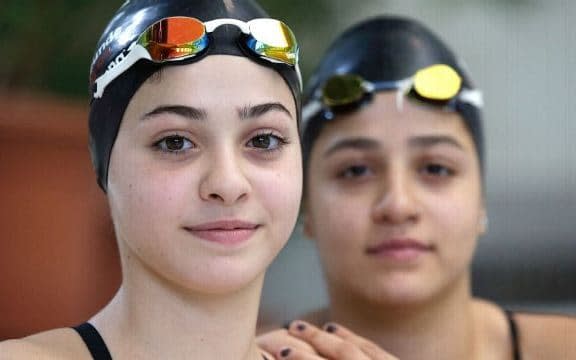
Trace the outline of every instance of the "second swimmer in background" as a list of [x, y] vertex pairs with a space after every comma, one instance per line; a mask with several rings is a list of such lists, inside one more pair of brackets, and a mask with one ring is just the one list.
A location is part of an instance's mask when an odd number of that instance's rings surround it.
[[[303, 222], [305, 233], [317, 246], [329, 295], [329, 307], [304, 317], [307, 321], [293, 321], [287, 329], [270, 332], [259, 337], [259, 344], [279, 358], [295, 359], [334, 358], [345, 359], [381, 359], [384, 354], [375, 350], [376, 345], [401, 359], [576, 359], [576, 321], [568, 317], [507, 312], [496, 304], [473, 297], [471, 293], [471, 264], [478, 238], [486, 231], [486, 212], [484, 194], [484, 145], [481, 114], [482, 98], [459, 59], [435, 34], [414, 20], [396, 17], [377, 17], [355, 25], [335, 40], [312, 77], [305, 100], [303, 138], [305, 177]], [[311, 324], [325, 324], [322, 330]]]

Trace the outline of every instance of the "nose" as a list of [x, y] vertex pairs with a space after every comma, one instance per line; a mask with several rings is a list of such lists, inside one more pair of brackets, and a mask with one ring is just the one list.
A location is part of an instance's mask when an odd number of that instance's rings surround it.
[[233, 205], [247, 198], [250, 190], [250, 183], [246, 176], [241, 159], [238, 159], [234, 151], [222, 151], [209, 158], [207, 166], [207, 170], [201, 180], [199, 188], [200, 198], [205, 201], [216, 203], [227, 206]]
[[383, 181], [380, 192], [372, 210], [373, 221], [396, 225], [414, 223], [418, 221], [420, 216], [419, 208], [416, 193], [417, 185], [412, 182], [409, 174], [406, 170], [396, 169], [389, 169]]

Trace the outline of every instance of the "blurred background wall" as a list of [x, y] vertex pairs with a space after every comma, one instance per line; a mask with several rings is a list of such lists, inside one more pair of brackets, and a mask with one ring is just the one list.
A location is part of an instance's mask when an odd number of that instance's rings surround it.
[[[417, 18], [437, 32], [464, 58], [477, 85], [485, 92], [487, 141], [487, 195], [490, 223], [489, 233], [481, 239], [474, 266], [474, 292], [512, 307], [576, 313], [576, 244], [574, 240], [576, 205], [576, 84], [576, 27], [576, 2], [569, 0], [300, 0], [260, 0], [273, 17], [284, 19], [294, 30], [302, 46], [302, 64], [305, 80], [335, 35], [360, 19], [378, 14], [401, 14]], [[117, 259], [104, 196], [96, 187], [89, 160], [86, 131], [88, 98], [87, 83], [89, 64], [97, 39], [109, 18], [122, 1], [54, 0], [3, 0], [0, 15], [0, 185], [0, 339], [82, 321], [104, 304], [119, 284]], [[313, 244], [296, 232], [267, 275], [263, 298], [262, 314], [268, 321], [289, 319], [322, 305], [326, 301]]]

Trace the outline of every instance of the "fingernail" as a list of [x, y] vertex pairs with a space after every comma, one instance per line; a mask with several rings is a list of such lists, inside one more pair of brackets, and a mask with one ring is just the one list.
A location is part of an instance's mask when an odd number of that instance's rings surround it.
[[306, 325], [302, 323], [298, 323], [296, 327], [298, 331], [304, 331], [306, 329]]
[[291, 354], [291, 349], [289, 348], [285, 348], [280, 351], [280, 356], [284, 358], [289, 356], [290, 352]]
[[337, 327], [333, 324], [330, 323], [326, 325], [325, 326], [324, 328], [326, 332], [331, 333], [335, 333], [337, 329]]

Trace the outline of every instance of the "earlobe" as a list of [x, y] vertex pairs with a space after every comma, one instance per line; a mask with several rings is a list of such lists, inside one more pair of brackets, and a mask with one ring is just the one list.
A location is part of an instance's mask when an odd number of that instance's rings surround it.
[[305, 237], [310, 239], [314, 238], [314, 234], [313, 227], [311, 224], [310, 216], [305, 213], [303, 213], [302, 218], [302, 232]]
[[483, 210], [480, 216], [479, 223], [479, 235], [483, 235], [488, 231], [489, 223], [488, 217], [486, 212], [487, 211]]

